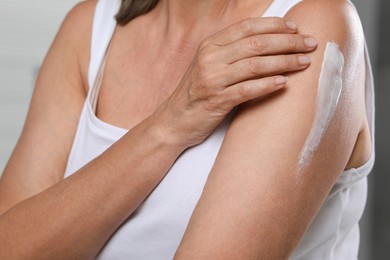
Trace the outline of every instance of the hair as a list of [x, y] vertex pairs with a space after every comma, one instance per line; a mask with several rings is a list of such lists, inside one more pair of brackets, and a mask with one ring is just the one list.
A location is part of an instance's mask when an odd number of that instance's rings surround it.
[[135, 18], [148, 12], [154, 8], [158, 2], [160, 0], [122, 0], [122, 2], [119, 11], [116, 16], [116, 20], [119, 25], [125, 25]]

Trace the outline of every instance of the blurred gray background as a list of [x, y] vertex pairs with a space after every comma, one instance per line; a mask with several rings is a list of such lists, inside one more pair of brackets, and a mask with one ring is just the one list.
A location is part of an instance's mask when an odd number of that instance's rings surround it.
[[[19, 0], [0, 0], [0, 175], [6, 163], [21, 131], [34, 85], [35, 77], [44, 56], [64, 16], [78, 0], [37, 0], [33, 1]], [[390, 259], [390, 195], [389, 191], [390, 177], [387, 172], [390, 168], [390, 152], [385, 150], [390, 148], [390, 118], [386, 111], [390, 111], [390, 89], [387, 83], [390, 82], [390, 47], [390, 35], [387, 27], [390, 23], [390, 0], [352, 0], [358, 10], [362, 20], [370, 53], [376, 81], [376, 102], [377, 106], [376, 123], [376, 163], [373, 171], [369, 178], [369, 194], [365, 214], [361, 222], [361, 249], [359, 258], [364, 260], [379, 259]]]

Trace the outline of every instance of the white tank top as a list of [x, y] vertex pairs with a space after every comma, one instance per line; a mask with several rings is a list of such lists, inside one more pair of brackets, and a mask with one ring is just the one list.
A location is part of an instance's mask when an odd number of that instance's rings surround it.
[[[181, 240], [194, 208], [200, 197], [205, 183], [217, 155], [230, 122], [229, 116], [205, 142], [185, 151], [177, 160], [166, 176], [144, 202], [113, 235], [99, 254], [98, 259], [143, 259], [164, 260], [172, 258]], [[358, 222], [362, 215], [366, 200], [367, 182], [366, 178], [374, 164], [374, 151], [368, 162], [360, 168], [345, 171], [341, 174], [325, 202], [290, 259], [357, 259], [357, 255], [359, 243], [359, 231]], [[99, 155], [125, 134], [127, 130], [106, 123], [97, 118], [94, 111], [96, 104], [106, 52], [116, 24], [114, 17], [120, 6], [121, 0], [99, 0], [96, 8], [93, 25], [92, 41], [88, 80], [90, 88], [82, 111], [77, 131], [66, 169], [65, 177], [69, 176], [93, 159]], [[371, 69], [368, 55], [366, 49], [366, 108], [372, 137], [374, 141], [374, 95]], [[301, 0], [275, 0], [263, 16], [278, 16], [282, 17]]]

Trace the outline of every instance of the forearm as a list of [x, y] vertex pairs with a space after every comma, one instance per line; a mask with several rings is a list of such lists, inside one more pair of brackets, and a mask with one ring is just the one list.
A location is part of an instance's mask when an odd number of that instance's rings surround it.
[[84, 259], [94, 257], [110, 236], [119, 226], [138, 206], [148, 195], [164, 176], [184, 147], [166, 140], [159, 128], [148, 119], [128, 132], [125, 136], [105, 152], [70, 177], [62, 181], [43, 192], [22, 202], [0, 216], [0, 259], [17, 259], [21, 258], [38, 259]]

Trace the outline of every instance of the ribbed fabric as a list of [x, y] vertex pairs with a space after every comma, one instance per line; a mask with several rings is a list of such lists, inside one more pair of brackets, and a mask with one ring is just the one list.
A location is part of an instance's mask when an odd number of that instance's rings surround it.
[[[197, 203], [231, 120], [230, 115], [205, 142], [186, 151], [177, 160], [165, 178], [139, 208], [113, 235], [102, 250], [98, 258], [110, 260], [119, 259], [143, 259], [164, 260], [172, 258], [179, 244], [194, 208]], [[327, 259], [348, 260], [357, 259], [359, 240], [359, 231], [358, 222], [364, 209], [366, 197], [366, 177], [374, 165], [374, 151], [368, 162], [358, 169], [351, 169], [342, 173], [321, 209], [306, 233], [303, 239], [290, 259], [306, 259], [310, 260]], [[105, 123], [95, 116], [94, 106], [99, 92], [101, 69], [108, 46], [116, 25], [114, 17], [120, 5], [121, 0], [99, 0], [97, 6], [94, 18], [90, 64], [88, 81], [91, 86], [83, 107], [77, 131], [67, 166], [65, 177], [69, 176], [80, 168], [103, 152], [124, 135], [128, 130]], [[366, 109], [371, 131], [372, 139], [374, 141], [374, 94], [372, 76], [367, 50], [366, 51]], [[263, 16], [284, 16], [300, 0], [275, 0]]]

